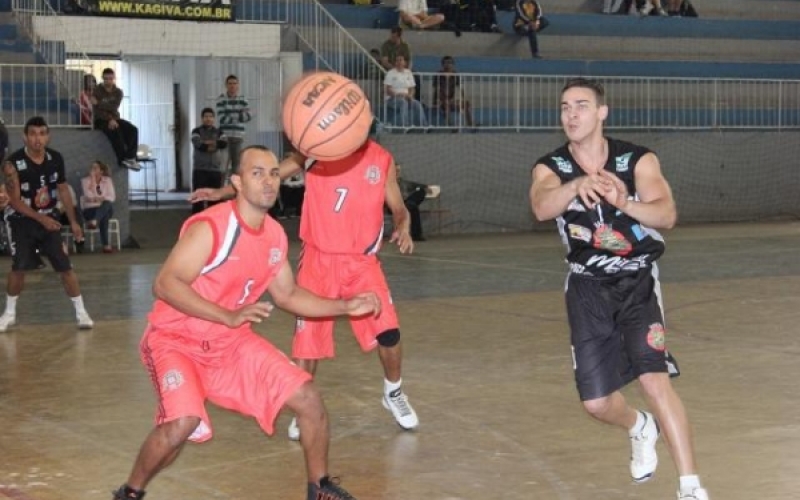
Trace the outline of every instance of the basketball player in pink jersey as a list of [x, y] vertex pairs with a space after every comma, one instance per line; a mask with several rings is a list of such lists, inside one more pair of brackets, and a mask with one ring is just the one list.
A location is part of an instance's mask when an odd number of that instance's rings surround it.
[[[298, 272], [298, 284], [322, 296], [336, 298], [364, 290], [374, 290], [381, 299], [383, 307], [380, 316], [351, 319], [351, 327], [363, 351], [377, 349], [385, 375], [382, 403], [403, 429], [410, 430], [418, 427], [418, 418], [402, 389], [402, 352], [398, 320], [377, 254], [383, 240], [383, 208], [385, 203], [391, 211], [395, 228], [390, 241], [398, 245], [401, 253], [412, 253], [414, 245], [409, 233], [410, 220], [397, 183], [395, 163], [390, 153], [372, 140], [367, 140], [363, 146], [344, 159], [333, 161], [312, 161], [295, 152], [281, 163], [281, 177], [286, 178], [306, 167], [306, 192], [303, 205], [300, 232], [304, 245]], [[297, 363], [311, 374], [315, 374], [319, 360], [334, 357], [333, 318], [313, 319], [298, 315], [292, 353]], [[193, 202], [230, 196], [234, 191], [227, 187], [218, 190], [208, 189], [198, 190], [190, 197]], [[294, 419], [289, 428], [289, 439], [300, 439], [301, 432]]]
[[277, 306], [297, 315], [318, 317], [379, 315], [381, 303], [375, 293], [351, 294], [349, 299], [326, 299], [296, 285], [287, 258], [287, 237], [281, 226], [267, 215], [279, 193], [280, 173], [276, 156], [266, 148], [256, 146], [243, 149], [238, 169], [230, 179], [237, 192], [235, 200], [211, 208], [190, 218], [183, 226], [180, 237], [155, 280], [153, 290], [157, 298], [140, 346], [141, 358], [152, 378], [159, 400], [156, 425], [143, 444], [127, 482], [114, 493], [114, 500], [143, 499], [144, 489], [153, 477], [176, 459], [186, 441], [205, 442], [212, 437], [211, 422], [205, 408], [205, 400], [255, 418], [265, 432], [272, 435], [275, 417], [285, 407], [295, 414], [300, 426], [308, 478], [308, 500], [330, 499], [335, 500], [355, 499], [328, 476], [327, 463], [329, 436], [327, 413], [309, 374], [292, 363], [284, 354], [251, 329], [251, 323], [259, 323], [269, 317], [273, 305], [258, 300], [266, 290]]

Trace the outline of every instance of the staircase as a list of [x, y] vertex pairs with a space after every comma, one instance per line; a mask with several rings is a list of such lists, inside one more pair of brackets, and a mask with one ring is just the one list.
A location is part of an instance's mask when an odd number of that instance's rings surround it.
[[[51, 126], [74, 126], [79, 123], [77, 106], [74, 101], [82, 86], [83, 71], [67, 70], [64, 65], [66, 59], [63, 44], [49, 42], [46, 52], [36, 48], [28, 35], [19, 24], [19, 18], [12, 11], [11, 0], [0, 0], [0, 113], [7, 126], [22, 126], [31, 116], [38, 115], [43, 116]], [[50, 61], [46, 60], [42, 53], [47, 55]]]

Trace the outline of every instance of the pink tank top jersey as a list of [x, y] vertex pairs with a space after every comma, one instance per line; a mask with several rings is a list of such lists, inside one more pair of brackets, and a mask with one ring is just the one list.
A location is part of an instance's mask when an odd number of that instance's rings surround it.
[[[213, 251], [201, 273], [192, 284], [192, 288], [205, 299], [227, 309], [234, 310], [258, 301], [287, 260], [287, 237], [282, 227], [268, 215], [261, 228], [254, 230], [243, 222], [236, 209], [235, 201], [217, 205], [190, 218], [184, 223], [181, 234], [192, 224], [204, 221], [211, 225], [214, 236]], [[208, 340], [234, 334], [231, 330], [223, 325], [189, 316], [161, 300], [156, 300], [148, 319], [152, 326], [202, 340]], [[250, 328], [246, 322], [241, 328]]]
[[300, 236], [304, 243], [311, 245], [324, 252], [336, 254], [376, 254], [380, 248], [383, 232], [385, 189], [390, 166], [393, 160], [389, 152], [372, 140], [368, 140], [360, 149], [344, 159], [333, 161], [314, 161], [308, 168], [306, 175], [306, 190], [301, 221]]

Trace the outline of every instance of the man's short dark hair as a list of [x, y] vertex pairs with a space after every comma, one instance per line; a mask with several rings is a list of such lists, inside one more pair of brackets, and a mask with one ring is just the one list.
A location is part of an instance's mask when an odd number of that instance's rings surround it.
[[104, 76], [108, 74], [115, 75], [115, 73], [113, 69], [111, 68], [105, 68], [102, 72], [102, 76]]
[[233, 173], [239, 176], [242, 163], [241, 158], [243, 158], [246, 152], [250, 150], [255, 150], [263, 152], [272, 152], [271, 148], [261, 145], [250, 145], [243, 148], [240, 152], [240, 160], [236, 166], [235, 171], [234, 169]]
[[235, 75], [231, 74], [226, 77], [225, 82], [226, 84], [233, 80], [238, 82], [238, 77]]
[[401, 27], [397, 26], [391, 28], [391, 34], [395, 34], [399, 36], [402, 36], [403, 29]]
[[49, 132], [49, 127], [45, 119], [41, 116], [35, 116], [28, 119], [24, 127], [24, 134], [27, 135], [30, 127], [45, 127]]
[[604, 86], [597, 80], [580, 77], [569, 79], [562, 89], [562, 94], [572, 88], [586, 88], [591, 90], [594, 92], [598, 105], [605, 105], [605, 93]]
[[201, 117], [205, 115], [207, 113], [209, 113], [213, 116], [215, 116], [215, 110], [209, 107], [205, 107], [207, 108], [203, 108], [201, 112]]
[[441, 60], [441, 64], [443, 64], [449, 61], [454, 63], [455, 62], [452, 56], [446, 55]]

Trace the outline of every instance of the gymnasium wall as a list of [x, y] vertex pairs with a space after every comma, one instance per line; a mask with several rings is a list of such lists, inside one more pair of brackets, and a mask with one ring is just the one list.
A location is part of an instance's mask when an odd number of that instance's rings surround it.
[[[800, 215], [800, 131], [774, 132], [757, 131], [745, 132], [682, 131], [653, 133], [643, 132], [609, 133], [613, 137], [646, 145], [658, 153], [666, 179], [670, 181], [679, 209], [679, 224], [751, 220]], [[531, 167], [538, 158], [562, 144], [565, 139], [560, 132], [512, 134], [380, 134], [379, 141], [392, 151], [406, 178], [442, 187], [440, 206], [447, 211], [442, 218], [443, 233], [465, 233], [517, 231], [552, 227], [552, 223], [534, 223], [528, 199]], [[435, 230], [434, 217], [428, 216], [423, 222], [428, 232]]]

